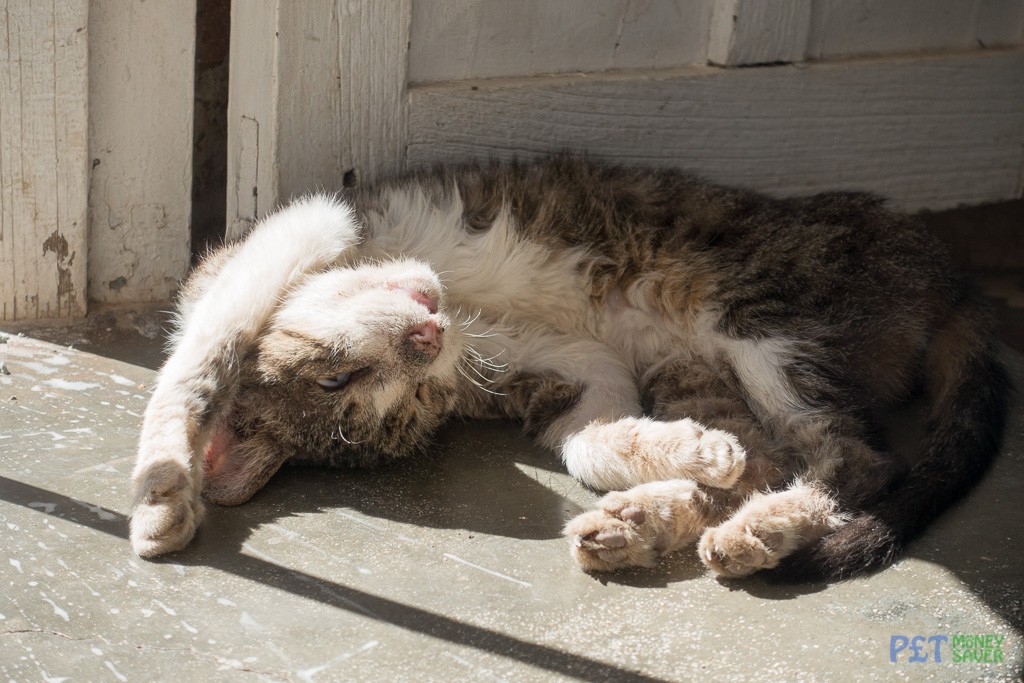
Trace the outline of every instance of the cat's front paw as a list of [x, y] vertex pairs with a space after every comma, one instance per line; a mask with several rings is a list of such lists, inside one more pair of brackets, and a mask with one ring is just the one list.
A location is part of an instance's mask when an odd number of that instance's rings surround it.
[[150, 465], [137, 473], [134, 479], [135, 502], [130, 521], [130, 538], [133, 549], [140, 557], [151, 557], [181, 549], [187, 545], [194, 535], [203, 515], [203, 507], [191, 475], [181, 464], [170, 460]]
[[584, 483], [602, 490], [618, 490], [644, 483], [684, 478], [717, 488], [732, 488], [746, 468], [746, 453], [735, 436], [727, 432], [709, 428], [688, 419], [667, 422], [643, 418], [624, 418], [610, 423], [594, 422], [566, 440], [563, 448], [563, 458], [570, 473]]

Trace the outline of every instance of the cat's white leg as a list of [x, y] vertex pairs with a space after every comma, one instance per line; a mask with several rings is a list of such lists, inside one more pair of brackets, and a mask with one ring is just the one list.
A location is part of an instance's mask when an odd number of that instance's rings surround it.
[[229, 257], [198, 300], [190, 305], [171, 356], [161, 371], [145, 415], [133, 480], [134, 496], [130, 535], [133, 548], [141, 556], [152, 556], [185, 547], [194, 534], [202, 516], [201, 489], [201, 454], [212, 426], [230, 404], [240, 355], [252, 346], [286, 290], [303, 274], [327, 267], [358, 242], [358, 228], [348, 207], [324, 196], [303, 199], [264, 219]]
[[579, 479], [598, 489], [609, 490], [623, 489], [640, 483], [683, 477], [714, 487], [728, 488], [734, 485], [744, 470], [746, 459], [745, 451], [734, 436], [727, 432], [708, 428], [690, 419], [663, 421], [646, 418], [629, 417], [607, 422], [596, 420], [566, 439], [562, 448], [563, 457], [570, 472]]
[[[595, 341], [524, 332], [517, 336], [514, 361], [520, 371], [542, 377], [549, 375], [559, 377], [577, 389], [575, 400], [556, 417], [548, 418], [537, 436], [543, 445], [559, 450], [569, 472], [583, 483], [601, 490], [621, 490], [646, 482], [685, 478], [710, 486], [725, 488], [733, 486], [744, 470], [747, 457], [744, 449], [732, 434], [706, 426], [688, 418], [666, 421], [642, 417], [637, 380], [631, 368], [609, 347]], [[518, 396], [512, 402], [522, 405], [528, 421], [538, 422], [530, 412], [535, 403], [545, 403], [532, 396], [527, 401]]]
[[707, 529], [702, 535], [698, 547], [699, 558], [718, 575], [729, 577], [741, 577], [762, 569], [774, 568], [786, 556], [842, 526], [846, 519], [840, 512], [835, 500], [823, 489], [812, 484], [798, 482], [784, 491], [769, 493], [756, 493], [736, 512], [719, 526]]
[[694, 481], [682, 479], [648, 483], [623, 491], [610, 492], [598, 502], [598, 508], [575, 517], [566, 526], [563, 533], [572, 540], [571, 553], [582, 568], [588, 571], [608, 571], [630, 566], [653, 566], [659, 557], [677, 550], [694, 541], [706, 526], [706, 496]]

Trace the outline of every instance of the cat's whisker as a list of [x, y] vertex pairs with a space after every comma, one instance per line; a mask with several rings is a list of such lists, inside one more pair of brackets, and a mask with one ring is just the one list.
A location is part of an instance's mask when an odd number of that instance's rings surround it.
[[493, 380], [485, 375], [479, 370], [471, 363], [468, 366], [470, 370], [471, 370], [479, 377], [483, 380], [487, 382], [493, 382]]
[[504, 373], [509, 371], [509, 366], [506, 364], [500, 365], [490, 364], [479, 360], [475, 363], [483, 369], [498, 373]]
[[509, 363], [501, 363], [495, 362], [495, 359], [503, 353], [504, 353], [504, 349], [489, 357], [485, 358], [474, 349], [470, 347], [475, 356], [481, 363], [490, 367], [499, 368], [507, 368]]
[[484, 358], [477, 350], [470, 346], [466, 346], [466, 350], [474, 357], [475, 362], [483, 368], [485, 368], [495, 372], [503, 373], [509, 371], [509, 365], [506, 363], [495, 363], [494, 360], [500, 353], [488, 358]]
[[[479, 319], [482, 313], [482, 310], [478, 309], [475, 314], [463, 321], [457, 323], [461, 331], [468, 337], [481, 338], [489, 338], [497, 335], [491, 332], [493, 328], [489, 328], [481, 333], [474, 333], [466, 332], [467, 329]], [[461, 312], [461, 306], [456, 313], [456, 320]]]
[[488, 393], [499, 396], [505, 396], [506, 394], [502, 392], [499, 392], [489, 389], [481, 384], [463, 369], [461, 363], [455, 365], [457, 371], [472, 384], [482, 390]]
[[[340, 425], [338, 425], [337, 430], [338, 438], [346, 444], [355, 446], [364, 443], [364, 441], [353, 441], [345, 437], [343, 433]], [[334, 433], [332, 430], [332, 440], [334, 437]]]
[[[464, 321], [459, 323], [460, 328], [464, 330], [474, 323], [481, 316], [482, 311], [477, 309], [476, 314]], [[461, 306], [459, 311], [461, 314]]]

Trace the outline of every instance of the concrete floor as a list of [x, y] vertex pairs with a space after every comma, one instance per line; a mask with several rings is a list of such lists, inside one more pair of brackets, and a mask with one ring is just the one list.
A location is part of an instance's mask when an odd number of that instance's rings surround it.
[[[0, 672], [4, 681], [236, 680], [240, 681], [667, 680], [867, 681], [880, 680], [1018, 680], [1024, 670], [1024, 415], [1016, 409], [1003, 456], [971, 497], [939, 520], [900, 563], [874, 577], [832, 585], [775, 586], [758, 579], [724, 583], [711, 578], [690, 551], [669, 559], [656, 569], [594, 577], [577, 570], [559, 533], [563, 522], [598, 498], [566, 476], [555, 459], [502, 424], [455, 425], [443, 432], [429, 458], [364, 473], [287, 468], [248, 504], [235, 508], [210, 508], [198, 538], [187, 550], [152, 563], [134, 557], [126, 540], [130, 472], [142, 413], [160, 356], [160, 318], [151, 313], [96, 316], [73, 328], [33, 328], [29, 337], [1, 335], [0, 408]], [[909, 648], [890, 664], [891, 636], [1001, 635], [1002, 664], [955, 663], [947, 645], [941, 662], [909, 662]], [[1018, 384], [1024, 377], [1024, 359], [1010, 355]]]

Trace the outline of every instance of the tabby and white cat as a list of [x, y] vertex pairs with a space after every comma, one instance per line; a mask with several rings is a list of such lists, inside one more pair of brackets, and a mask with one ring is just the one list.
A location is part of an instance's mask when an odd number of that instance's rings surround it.
[[[896, 558], [903, 544], [977, 481], [998, 449], [1007, 407], [1007, 379], [997, 360], [981, 308], [953, 274], [940, 250], [912, 220], [886, 211], [877, 198], [849, 192], [786, 200], [711, 185], [679, 172], [602, 167], [577, 158], [560, 157], [536, 163], [435, 169], [339, 197], [306, 197], [264, 219], [244, 240], [211, 253], [189, 280], [181, 298], [176, 336], [145, 416], [135, 474], [131, 540], [138, 555], [151, 556], [185, 547], [203, 517], [200, 493], [215, 504], [241, 504], [287, 461], [360, 466], [409, 455], [422, 448], [449, 416], [511, 418], [558, 454], [579, 481], [610, 494], [565, 527], [575, 558], [588, 571], [654, 564], [658, 557], [696, 542], [700, 559], [718, 575], [740, 576], [781, 565], [792, 576], [846, 577], [885, 566]], [[921, 459], [911, 468], [878, 441], [876, 415], [921, 389], [931, 409]]]

